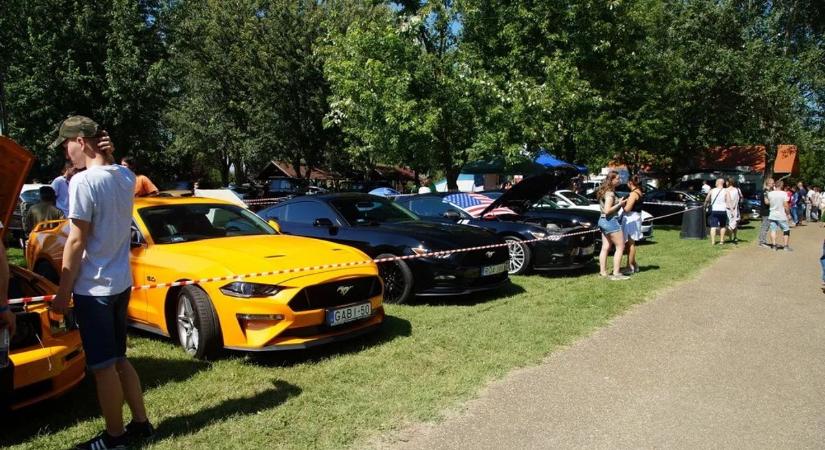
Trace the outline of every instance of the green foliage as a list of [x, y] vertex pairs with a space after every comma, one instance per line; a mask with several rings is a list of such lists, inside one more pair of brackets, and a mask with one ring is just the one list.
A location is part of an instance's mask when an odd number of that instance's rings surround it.
[[0, 21], [0, 39], [4, 43], [0, 52], [4, 62], [0, 67], [5, 84], [9, 122], [9, 135], [35, 153], [41, 162], [34, 175], [55, 176], [64, 159], [61, 153], [50, 151], [46, 146], [55, 138], [52, 132], [60, 120], [71, 114], [83, 114], [94, 118], [110, 131], [121, 154], [134, 153], [155, 159], [163, 148], [165, 140], [159, 131], [159, 113], [165, 107], [160, 80], [156, 73], [157, 64], [163, 57], [157, 26], [147, 19], [159, 8], [153, 1], [134, 2], [115, 0], [100, 2], [77, 0], [39, 0], [35, 1], [5, 0]]
[[64, 156], [46, 149], [57, 121], [70, 114], [86, 114], [99, 120], [115, 138], [119, 154], [134, 153], [146, 171], [158, 178], [211, 177], [225, 184], [234, 165], [236, 181], [244, 181], [270, 159], [281, 159], [304, 171], [323, 165], [345, 173], [370, 169], [379, 163], [406, 165], [423, 174], [445, 173], [452, 186], [461, 166], [470, 160], [503, 156], [511, 162], [527, 159], [544, 147], [566, 160], [598, 167], [616, 158], [637, 166], [650, 162], [674, 172], [684, 169], [707, 146], [765, 143], [772, 159], [777, 144], [794, 143], [800, 148], [803, 178], [823, 178], [825, 73], [825, 15], [818, 1], [773, 2], [768, 0], [685, 1], [681, 0], [447, 0], [384, 2], [377, 0], [238, 0], [226, 3], [215, 0], [3, 0], [0, 21], [0, 80], [4, 87], [10, 135], [40, 157], [34, 176], [53, 176]]

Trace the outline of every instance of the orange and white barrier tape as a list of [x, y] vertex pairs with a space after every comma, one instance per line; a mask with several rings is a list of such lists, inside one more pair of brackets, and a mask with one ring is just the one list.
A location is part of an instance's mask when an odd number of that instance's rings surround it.
[[[341, 263], [334, 263], [254, 273], [178, 281], [174, 282], [146, 284], [132, 287], [132, 291], [176, 287], [223, 281], [237, 281], [243, 279], [286, 274], [309, 272], [367, 265], [372, 263], [376, 264], [422, 258], [445, 256], [452, 254], [507, 247], [516, 244], [501, 243], [488, 245], [415, 254]], [[545, 241], [558, 241], [564, 238], [584, 235], [601, 232], [598, 228], [588, 230], [563, 234], [555, 234], [545, 237], [519, 241], [518, 245], [534, 243]], [[25, 297], [8, 300], [10, 305], [49, 301], [54, 299], [56, 295], [47, 295], [45, 296]], [[697, 207], [647, 220], [650, 221], [702, 208]]]

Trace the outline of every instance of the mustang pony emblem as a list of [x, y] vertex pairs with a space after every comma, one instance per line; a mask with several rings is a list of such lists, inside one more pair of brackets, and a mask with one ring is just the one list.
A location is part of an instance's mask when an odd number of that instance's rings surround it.
[[493, 251], [489, 251], [485, 253], [485, 254], [487, 258], [492, 258], [494, 256], [495, 252]]
[[346, 296], [349, 291], [354, 287], [352, 286], [341, 286], [337, 288], [337, 293], [342, 296]]

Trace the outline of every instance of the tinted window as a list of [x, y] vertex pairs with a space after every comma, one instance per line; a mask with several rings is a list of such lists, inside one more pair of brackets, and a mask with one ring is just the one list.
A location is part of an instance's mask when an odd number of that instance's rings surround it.
[[273, 230], [257, 216], [247, 210], [233, 205], [191, 204], [150, 207], [141, 209], [139, 214], [146, 225], [154, 241], [159, 244], [184, 242], [228, 236], [274, 234]]
[[332, 199], [329, 204], [351, 225], [366, 225], [374, 223], [399, 222], [419, 219], [413, 213], [392, 201], [383, 198], [373, 197], [344, 197]]
[[573, 192], [565, 192], [564, 195], [571, 202], [577, 206], [588, 206], [592, 203], [585, 197], [580, 195]]
[[664, 200], [668, 201], [677, 202], [681, 202], [686, 200], [685, 195], [681, 193], [675, 192], [667, 192], [664, 196]]
[[551, 210], [558, 209], [561, 207], [549, 196], [545, 196], [530, 208], [532, 210]]
[[418, 215], [428, 217], [441, 217], [447, 211], [454, 211], [461, 214], [459, 210], [451, 205], [443, 202], [441, 198], [430, 197], [428, 198], [412, 199], [407, 207]]
[[286, 206], [277, 206], [275, 207], [269, 208], [259, 212], [259, 215], [265, 219], [270, 220], [268, 219], [273, 219], [277, 221], [282, 221], [284, 217], [286, 210]]
[[282, 220], [286, 222], [305, 224], [314, 224], [315, 220], [321, 218], [325, 218], [334, 222], [332, 215], [328, 208], [324, 204], [315, 202], [297, 202], [286, 205], [286, 213]]

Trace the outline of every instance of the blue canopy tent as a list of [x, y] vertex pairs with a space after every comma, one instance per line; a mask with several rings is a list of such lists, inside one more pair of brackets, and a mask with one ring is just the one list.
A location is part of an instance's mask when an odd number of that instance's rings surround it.
[[586, 174], [588, 171], [586, 167], [582, 165], [571, 164], [557, 158], [553, 155], [543, 151], [535, 158], [535, 162], [549, 168], [552, 168], [566, 166], [572, 166], [576, 168], [580, 172], [578, 173]]

